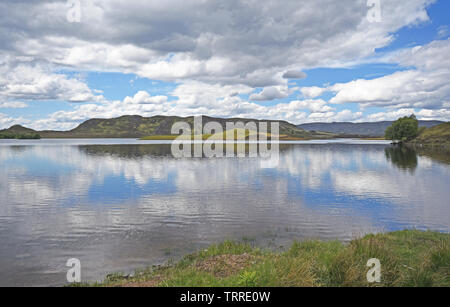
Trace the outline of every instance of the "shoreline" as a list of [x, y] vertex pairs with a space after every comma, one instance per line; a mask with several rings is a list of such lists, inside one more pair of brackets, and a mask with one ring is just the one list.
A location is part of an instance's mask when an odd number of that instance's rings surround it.
[[[450, 234], [430, 231], [404, 230], [393, 232], [367, 235], [362, 238], [352, 240], [347, 244], [337, 241], [321, 241], [317, 240], [298, 242], [294, 241], [289, 249], [279, 252], [267, 250], [245, 243], [226, 241], [193, 254], [187, 255], [177, 262], [169, 262], [161, 266], [154, 266], [139, 270], [129, 277], [119, 273], [109, 274], [103, 282], [72, 284], [68, 286], [109, 287], [324, 287], [335, 286], [344, 287], [367, 286], [401, 287], [420, 286], [439, 286], [450, 287]], [[382, 276], [381, 282], [373, 284], [367, 281], [366, 274], [368, 270], [367, 261], [372, 258], [380, 259]]]

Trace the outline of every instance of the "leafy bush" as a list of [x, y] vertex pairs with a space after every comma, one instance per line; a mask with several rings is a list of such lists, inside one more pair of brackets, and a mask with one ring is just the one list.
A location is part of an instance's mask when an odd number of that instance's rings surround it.
[[15, 135], [11, 133], [0, 133], [0, 139], [14, 139], [15, 137]]
[[385, 132], [385, 139], [395, 140], [399, 141], [404, 142], [410, 141], [417, 137], [419, 133], [418, 121], [415, 115], [413, 115], [404, 117], [399, 119], [392, 124], [392, 126], [388, 127]]
[[16, 135], [16, 138], [19, 139], [39, 139], [41, 138], [39, 134], [35, 133], [29, 133], [27, 134], [20, 134]]

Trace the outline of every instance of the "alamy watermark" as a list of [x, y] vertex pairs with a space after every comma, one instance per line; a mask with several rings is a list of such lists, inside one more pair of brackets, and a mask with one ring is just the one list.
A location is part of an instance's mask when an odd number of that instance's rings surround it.
[[[73, 23], [81, 23], [81, 0], [67, 0], [66, 6], [68, 7], [67, 13], [66, 17], [68, 22]], [[367, 20], [372, 23], [378, 22], [382, 22], [381, 11], [381, 0], [367, 0], [367, 7], [369, 8], [367, 14]]]
[[370, 267], [370, 268], [366, 275], [367, 281], [370, 283], [380, 283], [381, 281], [381, 263], [379, 259], [375, 258], [371, 258], [371, 260], [370, 258], [365, 266]]
[[367, 14], [367, 20], [372, 23], [379, 22], [383, 21], [382, 20], [381, 13], [381, 0], [368, 0], [367, 3], [367, 7], [369, 7]]
[[233, 157], [258, 157], [270, 159], [272, 163], [278, 163], [279, 155], [279, 143], [280, 131], [279, 122], [273, 121], [269, 122], [261, 121], [257, 122], [251, 121], [226, 121], [224, 127], [221, 123], [214, 121], [207, 121], [204, 125], [202, 116], [194, 116], [193, 126], [187, 122], [175, 122], [170, 130], [173, 135], [178, 135], [172, 143], [171, 149], [172, 155], [176, 158], [199, 158], [203, 157], [210, 158]]
[[66, 266], [71, 268], [67, 271], [66, 278], [68, 283], [80, 283], [81, 281], [81, 263], [79, 259], [75, 258], [71, 258], [66, 262]]
[[68, 8], [68, 10], [66, 16], [68, 22], [73, 23], [80, 23], [81, 21], [81, 4], [80, 0], [68, 0], [66, 4], [66, 5]]
[[[81, 263], [79, 259], [75, 258], [72, 258], [66, 261], [66, 266], [71, 268], [67, 272], [66, 276], [67, 282], [72, 283], [81, 283]], [[381, 283], [381, 263], [379, 259], [375, 258], [370, 258], [367, 263], [366, 266], [370, 268], [366, 275], [367, 281], [370, 283]]]

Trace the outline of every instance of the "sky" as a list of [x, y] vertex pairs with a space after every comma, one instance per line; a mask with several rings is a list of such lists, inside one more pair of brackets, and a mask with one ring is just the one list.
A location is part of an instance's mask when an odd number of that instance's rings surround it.
[[286, 120], [295, 124], [318, 122], [350, 121], [355, 122], [391, 120], [412, 114], [423, 120], [450, 120], [450, 0], [288, 0], [272, 1], [266, 0], [228, 1], [190, 0], [141, 1], [97, 0], [1, 0], [0, 8], [0, 129], [19, 124], [39, 130], [45, 129], [68, 130], [91, 118], [110, 118], [125, 115], [171, 115], [182, 116], [201, 115]]

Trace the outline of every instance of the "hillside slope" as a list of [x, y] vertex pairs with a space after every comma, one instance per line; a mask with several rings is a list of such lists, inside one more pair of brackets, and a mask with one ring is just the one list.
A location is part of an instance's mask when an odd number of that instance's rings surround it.
[[[42, 138], [140, 138], [150, 136], [162, 136], [171, 134], [171, 129], [174, 123], [182, 121], [188, 123], [192, 126], [194, 121], [194, 117], [159, 116], [145, 117], [135, 115], [131, 116], [122, 116], [117, 118], [107, 119], [91, 119], [86, 121], [70, 131], [37, 131]], [[256, 122], [258, 126], [260, 122], [267, 122], [269, 131], [271, 122], [279, 122], [280, 126], [280, 134], [293, 138], [330, 138], [334, 135], [327, 133], [313, 133], [299, 128], [292, 124], [285, 121], [271, 121], [235, 118], [228, 119], [208, 117], [203, 116], [203, 126], [208, 122], [214, 121], [220, 123], [225, 131], [227, 122], [243, 122], [244, 124], [250, 122]], [[33, 130], [26, 128], [20, 126], [23, 129], [27, 129], [30, 132], [37, 132]], [[12, 128], [4, 130], [7, 133]], [[14, 126], [17, 130], [19, 126]]]
[[40, 139], [41, 137], [37, 132], [32, 129], [26, 128], [22, 126], [18, 125], [14, 125], [8, 129], [2, 130], [0, 130], [0, 139]]
[[[322, 131], [337, 134], [359, 135], [362, 136], [384, 136], [386, 128], [392, 125], [393, 121], [385, 121], [381, 122], [373, 122], [357, 123], [345, 122], [323, 123], [315, 123], [303, 124], [296, 126], [309, 131]], [[419, 126], [429, 128], [444, 123], [441, 121], [419, 121]]]
[[0, 130], [0, 132], [7, 132], [19, 134], [26, 133], [35, 133], [36, 131], [32, 129], [24, 127], [20, 125], [16, 125], [12, 126], [8, 129], [4, 130]]
[[436, 126], [431, 128], [428, 128], [421, 132], [417, 138], [410, 142], [410, 144], [425, 146], [439, 146], [450, 147], [450, 121]]

